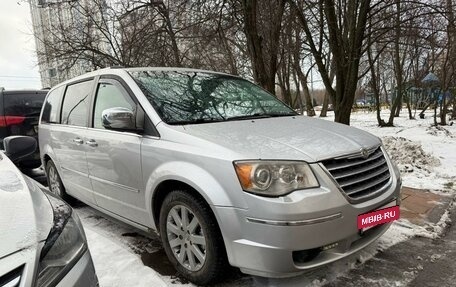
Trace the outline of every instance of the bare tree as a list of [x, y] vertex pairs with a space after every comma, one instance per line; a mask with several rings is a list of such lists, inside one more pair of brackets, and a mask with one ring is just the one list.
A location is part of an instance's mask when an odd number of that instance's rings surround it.
[[[323, 0], [312, 2], [304, 9], [295, 0], [289, 0], [292, 6], [299, 11], [298, 16], [302, 26], [308, 44], [324, 84], [334, 104], [335, 114], [335, 121], [350, 125], [350, 116], [351, 110], [354, 100], [358, 79], [359, 65], [363, 50], [363, 45], [366, 27], [367, 19], [370, 9], [370, 0], [363, 1], [349, 0], [339, 1]], [[323, 49], [323, 41], [327, 41], [330, 49], [334, 57], [334, 65], [336, 81], [336, 87], [333, 89], [326, 63], [324, 62], [326, 50]], [[315, 36], [312, 32], [312, 23], [320, 22], [319, 39], [315, 42]]]

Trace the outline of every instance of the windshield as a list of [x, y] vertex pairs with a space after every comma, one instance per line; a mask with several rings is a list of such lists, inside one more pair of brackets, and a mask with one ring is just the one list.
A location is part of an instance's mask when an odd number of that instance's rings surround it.
[[297, 115], [294, 111], [267, 92], [246, 80], [232, 76], [200, 72], [172, 71], [131, 71], [130, 73], [160, 116], [167, 124], [190, 124], [267, 117]]

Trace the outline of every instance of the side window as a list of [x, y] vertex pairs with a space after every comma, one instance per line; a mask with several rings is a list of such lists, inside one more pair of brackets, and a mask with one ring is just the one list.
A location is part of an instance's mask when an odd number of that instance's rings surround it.
[[89, 110], [90, 95], [93, 81], [87, 81], [74, 84], [68, 86], [65, 94], [62, 109], [62, 124], [64, 124], [87, 127], [87, 121]]
[[59, 114], [60, 108], [60, 104], [62, 95], [65, 88], [65, 86], [60, 86], [50, 92], [46, 99], [46, 101], [44, 104], [41, 120], [42, 123], [59, 123], [60, 121], [60, 112]]
[[95, 105], [93, 123], [93, 127], [96, 128], [104, 129], [102, 122], [102, 112], [107, 109], [117, 107], [122, 107], [127, 108], [134, 111], [135, 105], [124, 89], [120, 86], [109, 82], [103, 82], [98, 84]]

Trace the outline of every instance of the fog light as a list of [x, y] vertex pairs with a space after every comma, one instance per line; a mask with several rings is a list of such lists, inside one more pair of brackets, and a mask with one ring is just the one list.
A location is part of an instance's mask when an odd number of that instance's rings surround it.
[[336, 243], [334, 243], [321, 247], [321, 250], [324, 251], [334, 248], [338, 246], [338, 245], [337, 241]]

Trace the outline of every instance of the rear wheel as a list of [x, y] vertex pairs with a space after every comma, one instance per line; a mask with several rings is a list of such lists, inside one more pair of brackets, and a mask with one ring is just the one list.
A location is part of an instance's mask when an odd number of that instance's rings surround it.
[[49, 160], [46, 165], [46, 173], [49, 191], [54, 194], [66, 201], [71, 201], [72, 198], [67, 195], [67, 194], [64, 187], [55, 165], [52, 160]]
[[201, 285], [211, 284], [221, 280], [220, 274], [227, 270], [227, 265], [226, 252], [223, 243], [222, 237], [215, 219], [208, 205], [202, 200], [183, 191], [173, 191], [167, 195], [162, 205], [160, 215], [160, 232], [165, 251], [169, 259], [179, 273], [192, 282]]

